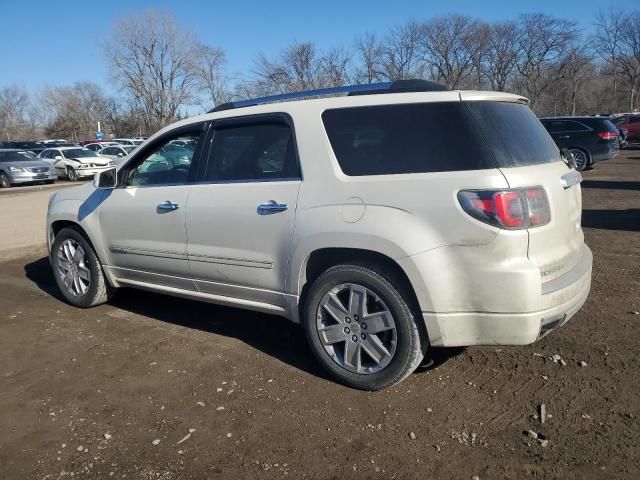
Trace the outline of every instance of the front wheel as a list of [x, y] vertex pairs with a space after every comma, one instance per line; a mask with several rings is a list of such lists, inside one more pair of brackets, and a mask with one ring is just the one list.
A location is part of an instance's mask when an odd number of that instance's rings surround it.
[[394, 277], [382, 269], [357, 265], [340, 265], [328, 269], [314, 281], [308, 293], [304, 311], [304, 326], [311, 349], [323, 367], [339, 381], [351, 387], [366, 390], [379, 390], [398, 383], [412, 373], [423, 358], [425, 340], [421, 335], [407, 294], [388, 280]]
[[4, 172], [0, 172], [0, 188], [7, 188], [11, 187], [11, 184], [7, 176]]
[[56, 236], [51, 249], [51, 262], [56, 283], [64, 297], [69, 303], [77, 307], [86, 308], [95, 306], [106, 302], [110, 298], [112, 291], [106, 280], [99, 260], [90, 244], [80, 232], [72, 228], [64, 228]]
[[70, 181], [74, 182], [78, 180], [79, 178], [77, 173], [75, 169], [71, 167], [67, 167], [67, 176]]

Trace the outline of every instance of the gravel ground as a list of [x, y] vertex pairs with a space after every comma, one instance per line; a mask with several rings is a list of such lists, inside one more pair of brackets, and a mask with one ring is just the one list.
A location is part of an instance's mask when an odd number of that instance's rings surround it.
[[299, 328], [279, 318], [136, 291], [121, 291], [111, 303], [91, 310], [77, 310], [60, 301], [42, 249], [0, 262], [0, 478], [82, 479], [327, 478], [528, 478], [541, 479], [640, 478], [640, 368], [640, 150], [630, 150], [584, 174], [584, 223], [586, 238], [595, 255], [592, 293], [585, 307], [564, 327], [532, 346], [433, 350], [430, 358], [400, 386], [373, 394], [347, 389], [327, 379], [312, 358]]

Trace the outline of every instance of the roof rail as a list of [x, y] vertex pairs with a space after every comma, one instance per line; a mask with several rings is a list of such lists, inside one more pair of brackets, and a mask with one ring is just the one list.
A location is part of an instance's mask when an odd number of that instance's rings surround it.
[[390, 93], [440, 91], [445, 91], [449, 90], [446, 86], [424, 80], [396, 80], [398, 81], [344, 86], [319, 89], [275, 95], [220, 104], [208, 112], [209, 113], [238, 108], [291, 100], [295, 100], [333, 95], [344, 94], [348, 96]]

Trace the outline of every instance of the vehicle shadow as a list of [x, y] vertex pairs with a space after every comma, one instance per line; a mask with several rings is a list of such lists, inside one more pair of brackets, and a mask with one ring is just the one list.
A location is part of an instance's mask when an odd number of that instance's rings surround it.
[[[303, 329], [298, 325], [280, 317], [241, 309], [232, 308], [144, 291], [125, 288], [118, 291], [109, 304], [114, 307], [139, 315], [170, 324], [239, 340], [268, 355], [312, 375], [332, 381], [316, 360], [308, 347]], [[61, 301], [65, 301], [57, 287], [47, 258], [44, 257], [24, 265], [25, 276], [32, 281], [43, 291]], [[451, 358], [460, 354], [465, 349], [453, 349], [433, 348], [415, 372], [420, 373], [437, 368]]]
[[613, 230], [636, 231], [640, 231], [640, 209], [627, 209], [625, 210], [583, 210], [582, 215], [582, 226], [586, 228]]
[[620, 181], [598, 180], [583, 180], [581, 183], [581, 188], [606, 189], [632, 190], [636, 191], [640, 191], [640, 181]]

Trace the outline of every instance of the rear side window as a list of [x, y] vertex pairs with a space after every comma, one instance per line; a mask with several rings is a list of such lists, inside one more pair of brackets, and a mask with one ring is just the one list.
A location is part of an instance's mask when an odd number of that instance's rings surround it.
[[461, 102], [444, 102], [440, 103], [405, 104], [327, 110], [322, 115], [323, 122], [336, 157], [343, 172], [351, 176], [397, 174], [466, 170], [493, 168], [494, 164], [489, 152], [479, 136], [471, 118]]
[[300, 178], [300, 173], [295, 152], [294, 139], [289, 125], [283, 121], [270, 121], [243, 122], [226, 126], [222, 125], [216, 127], [205, 173], [205, 181], [231, 181], [246, 182], [268, 180], [278, 180]]

